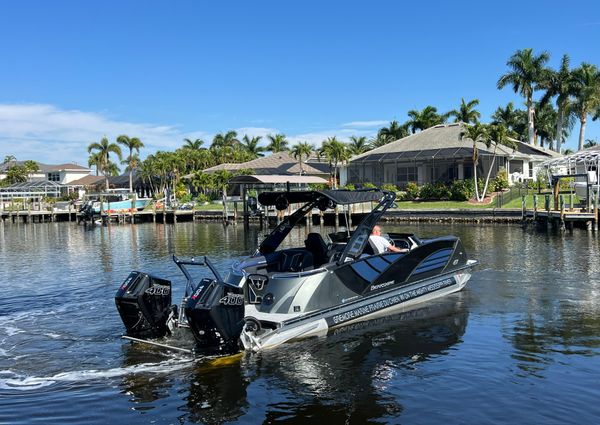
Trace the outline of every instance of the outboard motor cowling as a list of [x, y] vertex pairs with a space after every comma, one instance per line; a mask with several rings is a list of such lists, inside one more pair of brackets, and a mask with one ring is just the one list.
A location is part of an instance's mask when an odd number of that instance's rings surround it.
[[115, 296], [115, 303], [129, 336], [145, 338], [157, 338], [165, 336], [169, 332], [167, 322], [171, 309], [171, 282], [142, 272], [132, 271], [119, 288]]
[[221, 353], [228, 352], [237, 352], [239, 348], [238, 342], [244, 323], [244, 298], [242, 288], [230, 285], [211, 279], [203, 279], [196, 288], [189, 300], [185, 309], [186, 318], [196, 341], [198, 349], [205, 351], [209, 350]]

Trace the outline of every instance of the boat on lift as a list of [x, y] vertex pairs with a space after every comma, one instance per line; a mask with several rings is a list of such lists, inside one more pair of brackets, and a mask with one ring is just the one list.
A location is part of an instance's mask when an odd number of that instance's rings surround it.
[[86, 218], [91, 218], [95, 216], [99, 216], [103, 213], [122, 213], [142, 210], [150, 203], [151, 199], [147, 198], [139, 198], [135, 192], [129, 192], [125, 189], [114, 189], [104, 193], [99, 193], [89, 194], [84, 196], [84, 201], [79, 209], [79, 213]]
[[[459, 291], [464, 288], [477, 261], [469, 259], [460, 238], [453, 236], [421, 239], [411, 234], [388, 234], [390, 244], [404, 248], [406, 252], [374, 252], [376, 245], [369, 242], [372, 229], [395, 200], [395, 193], [378, 190], [323, 190], [313, 191], [263, 192], [258, 197], [259, 204], [285, 210], [292, 204], [301, 204], [300, 208], [283, 220], [262, 242], [253, 254], [235, 263], [223, 278], [207, 257], [188, 260], [173, 259], [186, 277], [187, 285], [180, 307], [170, 305], [171, 282], [141, 272], [133, 271], [117, 291], [116, 304], [127, 331], [127, 337], [145, 340], [164, 336], [177, 327], [190, 330], [198, 350], [226, 353], [242, 349], [256, 351], [275, 347], [289, 341], [326, 334], [331, 329], [413, 308], [418, 304]], [[308, 233], [303, 247], [279, 248], [292, 229], [316, 208], [323, 211], [341, 206], [374, 202], [378, 203], [353, 231], [332, 233], [327, 244], [320, 233]], [[208, 267], [212, 276], [195, 282], [188, 268], [199, 265]]]

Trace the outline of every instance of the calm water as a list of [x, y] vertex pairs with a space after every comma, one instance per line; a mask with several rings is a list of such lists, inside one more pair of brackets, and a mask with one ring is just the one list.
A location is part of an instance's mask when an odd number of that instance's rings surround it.
[[[247, 254], [256, 247], [257, 228], [245, 234], [242, 227], [224, 229], [218, 224], [141, 225], [88, 229], [68, 223], [0, 226], [0, 414], [0, 423], [17, 424], [53, 423], [68, 424], [122, 423], [137, 424], [224, 423], [401, 423], [532, 424], [597, 423], [600, 416], [600, 289], [599, 238], [582, 230], [564, 236], [526, 231], [517, 226], [429, 225], [384, 227], [388, 230], [411, 231], [425, 237], [452, 233], [461, 237], [470, 255], [481, 263], [464, 291], [415, 311], [339, 330], [327, 337], [289, 344], [270, 352], [217, 359], [190, 359], [184, 356], [125, 342], [119, 338], [123, 329], [112, 299], [118, 285], [132, 268], [148, 271], [174, 280], [178, 301], [184, 284], [170, 257], [209, 254], [223, 271], [239, 255]], [[302, 230], [294, 230], [293, 237], [302, 241]]]

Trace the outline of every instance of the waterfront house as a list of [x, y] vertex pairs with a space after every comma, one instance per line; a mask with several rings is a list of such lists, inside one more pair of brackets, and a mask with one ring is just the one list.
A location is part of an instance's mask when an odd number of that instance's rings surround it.
[[[473, 169], [473, 141], [460, 138], [464, 128], [464, 123], [438, 125], [353, 157], [342, 169], [340, 176], [342, 185], [372, 183], [378, 186], [385, 184], [393, 184], [403, 189], [409, 181], [421, 185], [426, 183], [447, 182], [472, 178], [474, 174]], [[517, 146], [515, 150], [502, 146], [497, 147], [495, 159], [492, 164], [494, 145], [489, 148], [483, 143], [478, 142], [479, 161], [477, 172], [478, 176], [485, 177], [491, 166], [491, 178], [495, 177], [501, 169], [505, 169], [509, 177], [509, 184], [519, 181], [536, 180], [536, 166], [544, 161], [560, 155], [555, 152], [514, 140]]]
[[[70, 163], [55, 165], [47, 164], [36, 162], [38, 166], [38, 171], [29, 176], [29, 181], [36, 181], [45, 180], [62, 184], [67, 184], [73, 181], [89, 175], [91, 171], [90, 168]], [[6, 171], [11, 167], [17, 165], [23, 165], [25, 161], [10, 161], [0, 165], [0, 180], [6, 178]]]
[[[37, 202], [47, 198], [59, 198], [77, 190], [71, 183], [89, 175], [91, 170], [89, 168], [70, 163], [55, 165], [41, 163], [37, 162], [38, 170], [30, 175], [27, 182], [17, 183], [0, 188], [0, 209], [4, 208], [4, 204], [12, 202], [13, 199], [23, 199]], [[8, 168], [17, 165], [23, 165], [25, 161], [10, 161], [0, 165], [0, 180], [6, 179]]]

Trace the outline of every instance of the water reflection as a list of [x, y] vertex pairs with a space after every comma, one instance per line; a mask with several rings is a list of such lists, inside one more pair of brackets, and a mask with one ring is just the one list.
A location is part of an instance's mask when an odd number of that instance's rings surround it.
[[[434, 304], [439, 310], [422, 316], [412, 313], [348, 327], [323, 338], [294, 343], [257, 355], [244, 355], [214, 363], [205, 358], [192, 364], [176, 354], [125, 343], [118, 338], [123, 329], [112, 299], [117, 286], [131, 269], [144, 270], [172, 280], [175, 292], [184, 290], [182, 277], [170, 258], [172, 254], [184, 257], [208, 254], [219, 270], [225, 271], [234, 260], [253, 251], [261, 234], [259, 227], [224, 226], [214, 223], [147, 224], [86, 228], [72, 223], [0, 225], [0, 270], [6, 290], [0, 300], [0, 399], [19, 402], [4, 410], [13, 423], [31, 424], [33, 420], [78, 424], [92, 402], [103, 415], [94, 422], [163, 423], [284, 422], [400, 422], [435, 422], [456, 414], [456, 397], [439, 397], [450, 393], [470, 402], [461, 405], [461, 415], [478, 423], [530, 422], [535, 423], [594, 422], [600, 414], [596, 371], [600, 366], [600, 252], [598, 235], [582, 231], [560, 234], [533, 231], [505, 225], [415, 224], [385, 225], [385, 231], [408, 231], [427, 238], [451, 233], [460, 236], [469, 254], [481, 262], [465, 290]], [[303, 227], [292, 230], [290, 245], [302, 245], [306, 233]], [[31, 384], [43, 385], [43, 396], [29, 388]]]
[[[399, 371], [412, 369], [418, 364], [446, 354], [451, 347], [460, 342], [467, 325], [468, 313], [461, 294], [455, 294], [445, 299], [429, 303], [418, 309], [352, 325], [332, 331], [329, 336], [289, 344], [261, 353], [243, 353], [227, 357], [197, 360], [194, 366], [174, 375], [134, 374], [124, 376], [120, 386], [135, 410], [144, 411], [156, 405], [157, 400], [168, 397], [178, 378], [187, 383], [189, 393], [184, 397], [186, 421], [202, 423], [223, 423], [249, 415], [253, 422], [304, 422], [316, 417], [328, 417], [334, 422], [348, 421], [362, 423], [385, 417], [396, 417], [402, 413], [403, 407], [395, 397], [386, 390], [390, 382], [396, 379]], [[146, 346], [126, 344], [123, 351], [123, 369], [142, 363], [155, 363], [169, 358], [170, 354]], [[278, 394], [273, 398], [265, 398], [265, 394]], [[257, 418], [257, 409], [261, 412]]]
[[415, 310], [352, 325], [335, 330], [325, 338], [319, 338], [282, 346], [275, 350], [260, 353], [247, 367], [254, 374], [253, 387], [249, 391], [251, 405], [265, 402], [260, 400], [263, 387], [282, 395], [280, 400], [270, 401], [265, 407], [264, 423], [280, 422], [305, 423], [316, 417], [326, 418], [333, 423], [347, 422], [364, 423], [399, 416], [404, 409], [400, 402], [388, 389], [391, 382], [399, 379], [399, 375], [432, 358], [445, 355], [451, 347], [459, 342], [467, 326], [468, 311], [462, 302], [462, 294], [456, 294], [446, 299], [435, 301]]

